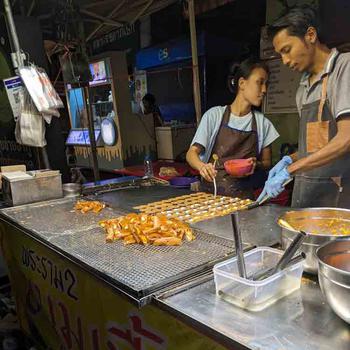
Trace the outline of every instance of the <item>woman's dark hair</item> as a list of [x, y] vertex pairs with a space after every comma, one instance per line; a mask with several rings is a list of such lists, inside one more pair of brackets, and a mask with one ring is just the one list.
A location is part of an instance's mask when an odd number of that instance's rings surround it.
[[156, 103], [156, 100], [154, 95], [150, 93], [146, 93], [142, 99], [153, 105]]
[[313, 27], [316, 29], [319, 39], [321, 35], [321, 30], [319, 22], [317, 10], [313, 7], [308, 5], [302, 5], [291, 8], [278, 19], [273, 23], [267, 29], [269, 37], [273, 39], [274, 36], [283, 29], [287, 29], [289, 35], [298, 37], [303, 39], [309, 27]]
[[233, 93], [235, 97], [238, 92], [238, 83], [240, 78], [248, 79], [254, 69], [259, 68], [263, 68], [268, 74], [269, 70], [267, 64], [263, 61], [256, 58], [251, 57], [239, 63], [231, 63], [229, 70], [228, 83], [228, 87], [231, 93]]

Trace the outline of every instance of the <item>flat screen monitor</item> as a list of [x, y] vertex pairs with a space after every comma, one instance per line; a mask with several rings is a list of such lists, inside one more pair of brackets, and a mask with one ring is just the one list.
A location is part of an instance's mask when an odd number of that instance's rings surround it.
[[[72, 129], [69, 133], [68, 137], [66, 141], [66, 145], [75, 146], [89, 146], [90, 144], [89, 130], [85, 129], [76, 130]], [[98, 147], [99, 146], [99, 141], [101, 134], [101, 130], [97, 129], [96, 131], [95, 129], [95, 139]]]
[[106, 65], [105, 60], [100, 60], [102, 61], [98, 61], [90, 63], [89, 65], [90, 73], [91, 71], [92, 80], [89, 82], [90, 86], [96, 85], [107, 82], [107, 78]]
[[87, 127], [87, 116], [84, 98], [84, 93], [82, 88], [70, 88], [69, 90], [69, 85], [67, 86], [68, 90], [68, 101], [70, 110], [72, 126], [74, 128], [82, 128]]

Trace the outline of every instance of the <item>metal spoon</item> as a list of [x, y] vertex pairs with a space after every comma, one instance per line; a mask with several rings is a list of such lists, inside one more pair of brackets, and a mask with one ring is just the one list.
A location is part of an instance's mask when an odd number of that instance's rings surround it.
[[279, 224], [292, 231], [298, 231], [286, 221], [283, 219], [279, 219]]
[[240, 277], [247, 278], [247, 277], [244, 258], [243, 252], [243, 248], [241, 236], [241, 233], [239, 225], [239, 221], [238, 212], [234, 212], [231, 216], [235, 246], [237, 258], [238, 266], [239, 273]]
[[[250, 279], [254, 281], [260, 281], [265, 279], [273, 275], [273, 270], [276, 268], [274, 267], [270, 268], [268, 268], [261, 271], [259, 271], [248, 277]], [[306, 254], [303, 252], [301, 252], [301, 253], [290, 260], [285, 267], [285, 269], [294, 265], [302, 261], [306, 258]]]
[[[216, 180], [215, 176], [213, 180], [214, 188], [214, 198], [216, 198], [217, 194], [217, 187]], [[214, 161], [213, 165], [214, 167], [215, 170], [216, 161], [217, 162], [219, 158], [218, 159], [218, 155], [214, 153], [212, 156], [212, 157]]]
[[[271, 199], [272, 198], [267, 195], [266, 195], [258, 202], [259, 201], [252, 202], [252, 203], [248, 205], [247, 209], [253, 209], [258, 207]], [[290, 178], [283, 184], [283, 188], [284, 187], [290, 183], [293, 179], [294, 178]]]
[[300, 231], [293, 240], [282, 256], [273, 270], [267, 275], [263, 278], [266, 278], [284, 269], [288, 264], [302, 244], [304, 240], [307, 235], [304, 231]]

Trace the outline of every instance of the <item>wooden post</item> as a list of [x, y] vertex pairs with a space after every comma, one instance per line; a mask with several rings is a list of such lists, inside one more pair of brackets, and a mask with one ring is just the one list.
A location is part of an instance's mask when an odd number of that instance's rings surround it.
[[189, 19], [190, 25], [191, 42], [192, 58], [193, 80], [193, 91], [197, 125], [198, 125], [201, 119], [201, 105], [200, 86], [199, 73], [198, 60], [197, 41], [196, 28], [195, 17], [194, 0], [188, 0]]

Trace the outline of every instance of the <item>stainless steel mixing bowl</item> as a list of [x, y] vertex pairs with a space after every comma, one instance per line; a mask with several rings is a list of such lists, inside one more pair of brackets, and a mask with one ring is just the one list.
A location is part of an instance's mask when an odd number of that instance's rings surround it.
[[317, 249], [316, 254], [318, 261], [319, 268], [318, 271], [318, 276], [321, 289], [327, 301], [335, 313], [346, 322], [350, 324], [350, 237], [347, 237], [329, 242]]
[[304, 271], [317, 275], [318, 265], [315, 253], [318, 247], [341, 236], [344, 236], [344, 232], [329, 232], [330, 223], [335, 222], [337, 227], [344, 227], [348, 228], [350, 234], [350, 210], [346, 209], [332, 208], [306, 208], [304, 209], [298, 209], [286, 212], [278, 219], [278, 223], [282, 230], [282, 245], [283, 249], [287, 248], [294, 238], [298, 230], [303, 230], [308, 234], [303, 243], [301, 249], [307, 255], [304, 264]]
[[82, 187], [81, 184], [75, 183], [65, 183], [67, 184], [63, 184], [62, 188], [64, 197], [73, 197], [80, 196], [82, 191]]

